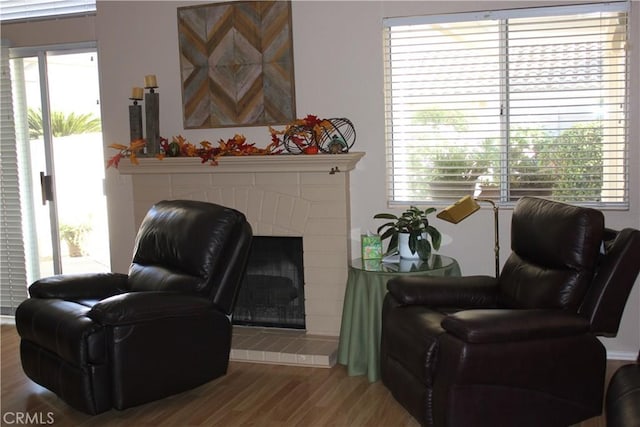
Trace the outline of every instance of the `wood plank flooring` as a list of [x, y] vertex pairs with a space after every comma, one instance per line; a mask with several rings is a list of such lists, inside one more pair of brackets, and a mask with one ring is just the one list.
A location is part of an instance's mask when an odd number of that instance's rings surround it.
[[[74, 426], [246, 426], [418, 426], [417, 422], [396, 402], [380, 381], [370, 385], [365, 376], [349, 377], [342, 365], [328, 369], [232, 362], [226, 376], [192, 390], [165, 399], [122, 411], [114, 410], [92, 417], [73, 410], [52, 393], [29, 380], [23, 373], [19, 359], [19, 338], [13, 325], [2, 325], [0, 342], [1, 350], [1, 411], [6, 420], [1, 421], [0, 425], [12, 424], [14, 413], [28, 413], [32, 416], [39, 416], [41, 421], [59, 427]], [[582, 423], [578, 427], [606, 427], [601, 416]], [[612, 370], [628, 362], [609, 362], [608, 370]]]

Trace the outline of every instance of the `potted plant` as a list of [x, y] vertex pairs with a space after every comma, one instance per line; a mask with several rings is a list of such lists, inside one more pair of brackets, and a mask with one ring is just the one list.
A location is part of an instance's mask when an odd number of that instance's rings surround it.
[[67, 243], [69, 250], [69, 257], [80, 257], [84, 255], [83, 244], [85, 236], [91, 230], [91, 226], [87, 224], [60, 224], [59, 230], [61, 239]]
[[487, 173], [488, 169], [488, 162], [483, 159], [483, 155], [479, 153], [469, 151], [469, 149], [463, 146], [450, 146], [448, 147], [440, 147], [425, 155], [429, 160], [430, 165], [426, 167], [429, 172], [429, 185], [434, 199], [448, 198], [457, 199], [466, 195], [473, 195], [479, 177]]
[[430, 108], [417, 111], [411, 122], [421, 131], [414, 137], [419, 141], [422, 148], [415, 151], [411, 159], [418, 167], [422, 167], [424, 171], [421, 178], [415, 185], [426, 192], [425, 196], [430, 200], [457, 199], [465, 195], [473, 195], [478, 178], [487, 173], [489, 165], [488, 159], [483, 155], [487, 147], [478, 146], [479, 141], [469, 140], [471, 119], [465, 116], [465, 111], [453, 109], [448, 106], [435, 105]]
[[429, 224], [427, 216], [437, 210], [432, 207], [422, 210], [415, 206], [411, 206], [399, 216], [389, 213], [381, 213], [374, 215], [374, 219], [387, 219], [392, 221], [382, 224], [377, 231], [381, 236], [381, 240], [390, 239], [387, 251], [389, 254], [398, 248], [401, 258], [419, 258], [425, 260], [429, 258], [433, 249], [435, 250], [439, 249], [441, 242], [441, 234], [436, 228]]

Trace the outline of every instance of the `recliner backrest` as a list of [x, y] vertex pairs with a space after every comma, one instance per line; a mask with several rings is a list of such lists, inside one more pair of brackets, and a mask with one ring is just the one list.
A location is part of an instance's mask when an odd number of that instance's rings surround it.
[[176, 291], [188, 293], [196, 293], [208, 298], [226, 313], [231, 312], [239, 283], [242, 279], [252, 235], [251, 228], [243, 214], [233, 209], [210, 203], [184, 200], [160, 201], [152, 207], [143, 220], [136, 238], [132, 263], [129, 270], [129, 285], [131, 291]]
[[600, 211], [532, 197], [523, 197], [517, 204], [513, 212], [511, 228], [511, 245], [512, 253], [507, 260], [500, 275], [499, 282], [501, 291], [499, 301], [502, 306], [512, 308], [531, 308], [562, 309], [576, 312], [593, 278], [604, 233], [604, 216]]
[[640, 271], [640, 231], [629, 228], [618, 231], [605, 229], [604, 246], [604, 252], [600, 257], [594, 279], [588, 290], [579, 312], [590, 320], [592, 333], [609, 337], [616, 336], [628, 297]]

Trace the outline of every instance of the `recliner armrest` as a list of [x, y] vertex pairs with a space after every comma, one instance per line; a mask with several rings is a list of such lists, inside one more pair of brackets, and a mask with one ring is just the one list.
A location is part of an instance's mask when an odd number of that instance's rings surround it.
[[423, 305], [433, 307], [454, 307], [483, 308], [495, 307], [497, 299], [498, 282], [495, 278], [487, 276], [444, 277], [425, 276], [407, 276], [390, 279], [387, 284], [388, 292], [402, 305]]
[[483, 309], [461, 311], [444, 318], [441, 325], [448, 332], [466, 342], [473, 343], [491, 343], [552, 338], [582, 334], [590, 331], [590, 325], [588, 320], [579, 315], [557, 310], [539, 310]]
[[117, 326], [151, 321], [159, 319], [195, 316], [219, 311], [208, 299], [197, 296], [175, 292], [151, 292], [134, 292], [118, 295], [105, 299], [94, 305], [87, 315], [93, 320], [104, 325]]
[[34, 298], [85, 299], [103, 299], [121, 293], [126, 292], [128, 288], [128, 275], [120, 273], [86, 273], [82, 274], [65, 274], [46, 277], [36, 281], [29, 287], [29, 295]]

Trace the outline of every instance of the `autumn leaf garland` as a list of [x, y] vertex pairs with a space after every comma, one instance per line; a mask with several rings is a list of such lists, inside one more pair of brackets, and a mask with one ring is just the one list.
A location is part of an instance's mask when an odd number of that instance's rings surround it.
[[[308, 115], [302, 119], [298, 119], [286, 126], [282, 131], [269, 127], [269, 131], [271, 135], [271, 143], [264, 148], [257, 148], [254, 143], [248, 143], [244, 135], [238, 134], [227, 140], [220, 139], [216, 147], [208, 141], [203, 141], [197, 146], [187, 141], [182, 135], [174, 136], [170, 142], [165, 138], [161, 138], [160, 143], [163, 152], [155, 156], [161, 160], [167, 157], [200, 157], [203, 164], [208, 162], [212, 165], [217, 165], [218, 158], [224, 156], [270, 155], [283, 153], [283, 145], [289, 150], [289, 142], [293, 143], [300, 151], [314, 143], [331, 123], [326, 119], [320, 119], [314, 115]], [[108, 146], [119, 151], [107, 161], [107, 168], [112, 167], [117, 168], [121, 159], [128, 157], [132, 164], [139, 164], [138, 158], [146, 143], [142, 138], [131, 142], [129, 146], [121, 144], [112, 144]], [[286, 134], [287, 142], [283, 141]]]
[[[203, 163], [209, 162], [212, 165], [217, 165], [218, 157], [225, 156], [268, 155], [281, 153], [283, 149], [279, 149], [279, 143], [272, 142], [265, 148], [258, 148], [252, 143], [247, 143], [246, 139], [243, 135], [238, 134], [226, 141], [220, 139], [217, 146], [213, 146], [209, 141], [202, 141], [198, 147], [187, 141], [182, 135], [174, 136], [170, 143], [166, 138], [161, 138], [160, 145], [164, 152], [154, 156], [160, 160], [166, 157], [200, 157]], [[143, 140], [135, 140], [128, 146], [120, 144], [112, 144], [108, 146], [120, 151], [107, 161], [107, 168], [111, 167], [118, 168], [119, 163], [122, 158], [129, 157], [132, 164], [139, 164], [138, 158], [140, 152], [147, 143]]]
[[309, 114], [305, 117], [297, 120], [286, 126], [284, 130], [279, 130], [269, 127], [272, 142], [279, 145], [284, 143], [286, 146], [285, 136], [301, 151], [312, 145], [316, 145], [316, 141], [320, 140], [323, 132], [331, 127], [331, 122], [326, 119], [321, 119], [314, 115]]
[[122, 144], [112, 144], [108, 147], [119, 150], [119, 152], [108, 160], [107, 164], [107, 168], [112, 167], [118, 168], [119, 163], [121, 159], [125, 157], [129, 157], [132, 164], [138, 164], [137, 155], [147, 143], [142, 139], [132, 141], [130, 145], [126, 146]]

